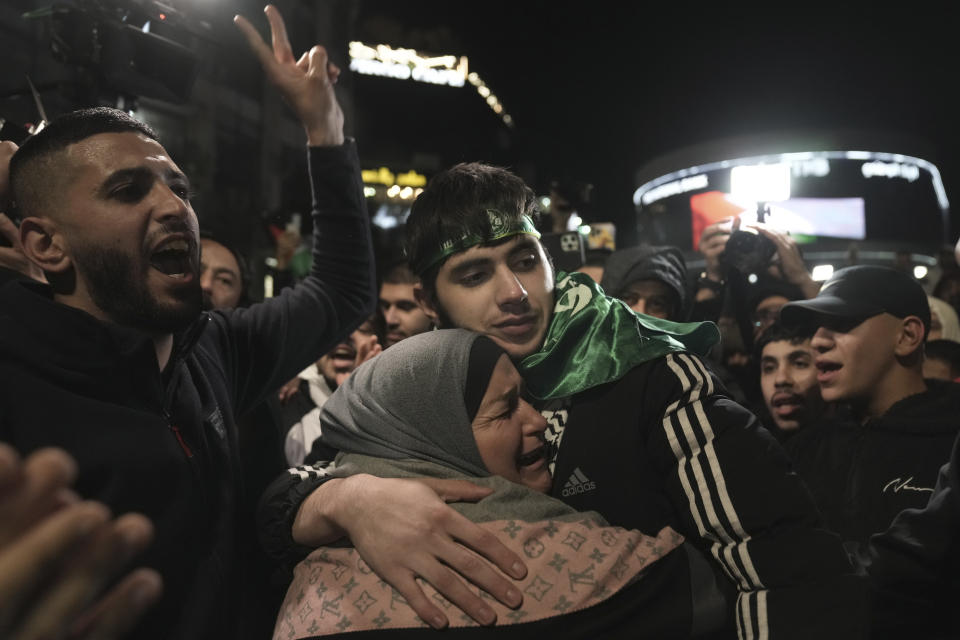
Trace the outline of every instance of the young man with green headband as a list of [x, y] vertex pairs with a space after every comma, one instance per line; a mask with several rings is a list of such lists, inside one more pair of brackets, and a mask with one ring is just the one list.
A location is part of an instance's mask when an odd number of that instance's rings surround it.
[[[861, 592], [837, 537], [820, 528], [815, 507], [776, 443], [749, 412], [726, 397], [698, 357], [718, 340], [717, 329], [710, 323], [679, 324], [633, 313], [623, 302], [606, 296], [589, 277], [554, 272], [532, 221], [537, 205], [532, 191], [511, 172], [479, 164], [465, 164], [436, 176], [414, 205], [407, 226], [407, 257], [421, 278], [416, 298], [439, 327], [458, 326], [487, 335], [512, 356], [550, 425], [547, 436], [554, 495], [578, 509], [596, 509], [616, 525], [650, 531], [671, 525], [697, 547], [675, 555], [672, 574], [661, 574], [667, 605], [689, 620], [691, 636], [735, 628], [741, 637], [856, 637], [860, 630]], [[323, 469], [301, 468], [290, 472], [279, 515], [272, 521], [301, 545], [316, 547], [346, 534], [373, 570], [398, 590], [425, 620], [441, 628], [447, 617], [421, 594], [415, 578], [425, 579], [480, 623], [493, 624], [492, 611], [455, 575], [454, 570], [504, 603], [515, 604], [521, 596], [477, 554], [514, 577], [524, 573], [517, 558], [458, 518], [441, 500], [480, 499], [485, 493], [458, 486], [432, 484], [438, 495], [415, 483], [358, 476], [330, 479]], [[717, 590], [709, 591], [715, 575], [730, 599], [726, 612]]]

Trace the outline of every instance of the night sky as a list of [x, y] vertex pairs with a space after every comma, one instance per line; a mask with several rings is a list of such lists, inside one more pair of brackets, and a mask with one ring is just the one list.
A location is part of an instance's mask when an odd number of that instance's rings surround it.
[[[517, 127], [509, 132], [475, 93], [438, 123], [435, 112], [426, 117], [403, 113], [451, 91], [473, 92], [436, 87], [396, 89], [403, 81], [354, 77], [357, 100], [367, 99], [367, 133], [359, 140], [365, 166], [381, 161], [376, 155], [408, 147], [411, 139], [424, 150], [463, 144], [459, 160], [496, 160], [517, 169], [542, 194], [551, 177], [588, 182], [595, 186], [594, 220], [631, 220], [637, 170], [658, 156], [691, 145], [728, 137], [784, 131], [867, 130], [914, 138], [930, 150], [921, 156], [939, 166], [950, 200], [960, 198], [960, 165], [953, 150], [958, 138], [958, 24], [937, 7], [916, 3], [880, 4], [773, 2], [749, 8], [728, 3], [657, 2], [446, 2], [415, 0], [332, 0], [335, 15], [354, 13], [351, 33], [332, 33], [331, 49], [345, 58], [347, 39], [390, 35], [383, 41], [432, 53], [465, 55], [513, 116]], [[224, 82], [242, 81], [258, 92], [261, 77], [229, 19], [233, 12], [242, 11], [265, 27], [254, 0], [168, 0], [192, 16], [204, 14], [214, 26], [212, 38], [225, 65], [240, 69]], [[33, 67], [22, 60], [0, 71], [3, 113], [15, 122], [34, 110], [23, 86], [22, 73]], [[310, 16], [314, 0], [276, 0], [283, 13], [294, 17], [291, 32], [298, 53], [316, 40]], [[17, 0], [5, 14], [11, 18], [39, 3]], [[385, 125], [403, 121], [407, 139]], [[960, 232], [960, 213], [953, 206], [954, 237]], [[65, 107], [48, 91], [48, 107]], [[33, 68], [38, 81], [50, 81], [50, 75]], [[371, 109], [383, 127], [372, 128]], [[869, 150], [905, 152], [894, 147]]]
[[939, 166], [951, 200], [960, 196], [960, 167], [953, 148], [957, 139], [957, 22], [919, 4], [841, 6], [841, 2], [819, 7], [804, 3], [766, 3], [765, 8], [737, 8], [730, 3], [520, 2], [446, 3], [367, 0], [361, 6], [359, 24], [385, 15], [407, 26], [407, 38], [428, 42], [431, 32], [449, 35], [470, 58], [471, 66], [493, 88], [517, 122], [515, 154], [536, 164], [539, 175], [563, 175], [595, 183], [599, 208], [620, 216], [631, 211], [636, 169], [660, 154], [711, 139], [785, 130], [870, 130], [918, 138], [932, 149], [925, 157]]

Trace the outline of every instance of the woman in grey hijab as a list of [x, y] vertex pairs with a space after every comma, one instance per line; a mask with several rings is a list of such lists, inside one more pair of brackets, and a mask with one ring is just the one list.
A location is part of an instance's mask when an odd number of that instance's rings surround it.
[[[507, 355], [491, 339], [460, 329], [427, 332], [402, 341], [358, 368], [324, 405], [321, 417], [324, 443], [339, 449], [335, 474], [367, 473], [384, 477], [417, 477], [462, 478], [493, 489], [493, 494], [477, 502], [453, 505], [466, 517], [499, 534], [514, 551], [523, 554], [529, 574], [518, 586], [526, 597], [517, 611], [492, 600], [488, 602], [498, 615], [498, 635], [550, 633], [551, 637], [609, 637], [617, 631], [634, 634], [657, 617], [650, 612], [650, 598], [663, 598], [661, 589], [644, 588], [640, 573], [678, 546], [683, 537], [667, 527], [654, 536], [610, 526], [595, 512], [578, 512], [545, 494], [550, 484], [543, 436], [545, 421], [523, 397], [522, 380]], [[299, 564], [276, 624], [274, 638], [307, 638], [349, 632], [352, 639], [382, 629], [428, 629], [400, 595], [372, 572], [352, 547], [318, 549]], [[451, 626], [464, 635], [478, 631], [469, 617], [451, 618]], [[428, 583], [421, 584], [428, 597], [444, 600]]]
[[[389, 357], [377, 358], [357, 370], [323, 408], [321, 419], [324, 442], [341, 452], [336, 465], [380, 476], [403, 477], [464, 477], [501, 491], [516, 490], [495, 473], [545, 494], [550, 484], [543, 434], [547, 422], [522, 396], [522, 380], [503, 350], [488, 338], [459, 328], [416, 335], [391, 347]], [[550, 516], [571, 511], [560, 502], [533, 498], [532, 502], [551, 506], [539, 515]], [[482, 403], [489, 388], [491, 395], [486, 406]]]

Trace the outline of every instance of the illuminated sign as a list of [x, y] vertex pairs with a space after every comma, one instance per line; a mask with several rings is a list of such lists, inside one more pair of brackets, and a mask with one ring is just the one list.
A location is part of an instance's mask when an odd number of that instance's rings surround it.
[[386, 45], [368, 45], [358, 41], [351, 41], [349, 45], [350, 69], [360, 74], [388, 77], [404, 80], [410, 79], [426, 83], [461, 87], [466, 84], [468, 72], [468, 59], [464, 56], [457, 57], [453, 55], [431, 56], [420, 53], [412, 49], [394, 49]]
[[510, 128], [514, 128], [514, 122], [510, 114], [505, 111], [503, 105], [497, 97], [480, 77], [477, 73], [471, 72], [467, 78], [472, 85], [476, 87], [478, 93], [496, 114], [501, 117], [502, 121]]
[[830, 173], [830, 167], [829, 160], [824, 157], [815, 157], [804, 159], [796, 159], [790, 163], [792, 173], [794, 177], [824, 177]]
[[380, 184], [388, 186], [398, 185], [401, 187], [422, 187], [426, 185], [427, 177], [412, 170], [405, 173], [395, 174], [385, 167], [381, 167], [378, 169], [362, 170], [362, 179], [365, 184]]
[[[373, 198], [379, 201], [384, 201], [383, 196], [386, 195], [386, 201], [393, 202], [410, 200], [420, 195], [427, 182], [427, 177], [414, 171], [396, 174], [386, 167], [381, 167], [377, 169], [368, 169], [362, 170], [362, 178], [364, 185], [364, 194], [366, 198]], [[394, 226], [375, 219], [374, 223], [383, 228], [390, 228]]]
[[357, 41], [351, 41], [349, 45], [350, 69], [360, 74], [384, 77], [457, 87], [463, 87], [469, 81], [488, 105], [507, 127], [515, 127], [513, 117], [507, 112], [499, 99], [475, 72], [468, 72], [468, 57], [451, 55], [437, 56], [430, 56], [412, 49], [394, 49], [386, 45], [370, 45]]
[[825, 177], [831, 173], [830, 161], [859, 160], [865, 161], [859, 169], [864, 178], [880, 177], [900, 178], [913, 182], [921, 177], [921, 171], [929, 175], [939, 207], [944, 211], [949, 210], [949, 204], [938, 168], [927, 160], [898, 154], [863, 151], [813, 151], [764, 155], [719, 161], [700, 165], [661, 176], [642, 185], [634, 192], [633, 199], [635, 206], [648, 205], [658, 200], [689, 191], [705, 188], [707, 184], [696, 186], [688, 176], [705, 178], [704, 174], [746, 165], [788, 164], [794, 178]]
[[706, 174], [701, 174], [665, 183], [655, 187], [641, 194], [643, 204], [648, 205], [656, 201], [669, 196], [683, 193], [694, 190], [706, 188], [708, 185], [708, 178]]
[[[758, 219], [758, 203], [764, 203], [768, 216], [763, 221], [772, 228], [791, 233], [799, 242], [808, 242], [825, 251], [839, 251], [851, 240], [891, 244], [924, 254], [950, 239], [949, 203], [937, 166], [921, 158], [893, 153], [853, 150], [833, 150], [780, 153], [735, 157], [693, 165], [646, 181], [634, 192], [638, 230], [650, 244], [668, 244], [697, 250], [704, 230], [718, 221], [735, 217], [748, 225]], [[860, 258], [873, 260], [861, 251]]]
[[892, 162], [873, 161], [864, 163], [861, 167], [862, 174], [865, 178], [869, 178], [877, 176], [891, 178], [903, 178], [912, 183], [920, 177], [920, 168], [915, 164]]

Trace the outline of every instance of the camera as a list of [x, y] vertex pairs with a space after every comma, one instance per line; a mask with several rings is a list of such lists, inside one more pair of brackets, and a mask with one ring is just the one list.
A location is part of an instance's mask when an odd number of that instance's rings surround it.
[[723, 252], [719, 257], [720, 263], [725, 269], [733, 268], [743, 274], [757, 273], [766, 269], [771, 263], [772, 258], [776, 253], [776, 246], [766, 237], [757, 233], [736, 230], [730, 235]]
[[[719, 256], [720, 265], [726, 270], [732, 268], [744, 275], [761, 272], [768, 267], [777, 251], [776, 247], [772, 241], [762, 234], [735, 229], [730, 236], [725, 246], [724, 252]], [[763, 202], [758, 202], [756, 211], [758, 223], [764, 223], [770, 212], [769, 204]]]

